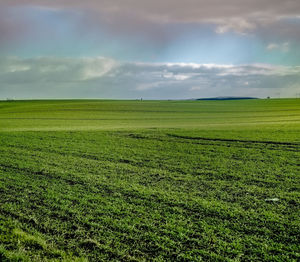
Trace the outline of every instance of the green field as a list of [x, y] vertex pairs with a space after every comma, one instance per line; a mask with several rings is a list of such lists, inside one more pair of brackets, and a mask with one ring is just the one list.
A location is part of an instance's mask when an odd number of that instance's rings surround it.
[[270, 99], [265, 100], [213, 101], [129, 101], [83, 100], [49, 101], [14, 101], [0, 102], [0, 261], [300, 261], [299, 239], [300, 231], [299, 207], [300, 195], [300, 99]]

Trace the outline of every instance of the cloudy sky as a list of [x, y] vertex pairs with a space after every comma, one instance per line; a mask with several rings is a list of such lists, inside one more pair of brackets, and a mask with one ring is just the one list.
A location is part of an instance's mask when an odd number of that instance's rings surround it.
[[116, 98], [175, 99], [219, 96], [294, 97], [300, 92], [300, 0], [122, 0], [0, 0], [0, 99], [11, 98]]

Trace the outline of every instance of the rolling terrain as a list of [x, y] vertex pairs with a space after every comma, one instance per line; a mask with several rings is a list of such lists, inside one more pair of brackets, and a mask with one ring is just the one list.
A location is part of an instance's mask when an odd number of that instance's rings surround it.
[[299, 241], [300, 229], [299, 213], [300, 181], [300, 99], [271, 99], [264, 100], [206, 101], [134, 101], [78, 100], [0, 101], [0, 261], [300, 261]]

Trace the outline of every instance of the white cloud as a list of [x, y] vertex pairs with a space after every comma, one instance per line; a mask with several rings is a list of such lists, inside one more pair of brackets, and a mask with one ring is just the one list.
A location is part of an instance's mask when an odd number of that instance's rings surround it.
[[83, 69], [83, 75], [82, 80], [88, 80], [101, 77], [109, 73], [117, 64], [114, 60], [110, 59], [102, 58], [90, 59], [92, 58], [86, 58], [84, 62], [85, 62], [85, 65]]
[[[203, 68], [211, 69], [214, 68], [230, 68], [234, 67], [233, 65], [217, 64], [205, 64], [187, 63], [157, 63], [152, 65], [161, 65], [165, 66], [165, 65], [169, 67], [173, 67], [190, 68], [196, 69]], [[143, 64], [147, 65], [147, 63], [145, 63]]]
[[280, 44], [276, 43], [271, 43], [267, 45], [266, 49], [269, 51], [278, 50], [284, 52], [288, 52], [290, 48], [290, 44], [289, 42], [285, 42]]
[[192, 76], [189, 75], [179, 74], [170, 73], [167, 73], [163, 74], [163, 77], [166, 79], [172, 79], [176, 80], [181, 81], [188, 79]]
[[129, 63], [119, 62], [109, 58], [98, 57], [94, 58], [67, 58], [45, 57], [26, 59], [16, 58], [1, 58], [0, 63], [0, 98], [12, 97], [19, 98], [133, 98], [139, 97], [160, 99], [201, 97], [235, 95], [265, 96], [266, 92], [270, 96], [275, 96], [279, 88], [282, 97], [299, 93], [300, 77], [300, 66], [278, 66], [263, 64], [239, 65], [197, 64], [181, 63]]
[[278, 49], [279, 45], [274, 43], [270, 43], [267, 47], [268, 50], [271, 50]]
[[211, 21], [217, 25], [215, 32], [219, 34], [223, 34], [229, 31], [234, 31], [243, 34], [246, 32], [252, 31], [257, 27], [256, 22], [249, 20], [244, 19], [246, 18], [228, 18], [230, 19], [219, 20], [221, 21], [215, 20], [217, 21]]

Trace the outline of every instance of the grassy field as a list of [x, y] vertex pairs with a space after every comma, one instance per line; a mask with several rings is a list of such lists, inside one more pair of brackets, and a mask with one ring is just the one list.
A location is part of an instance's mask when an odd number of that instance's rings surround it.
[[219, 101], [103, 101], [95, 100], [43, 101], [22, 101], [0, 102], [0, 261], [300, 261], [299, 239], [300, 231], [299, 209], [300, 191], [300, 99], [272, 99], [267, 100]]

